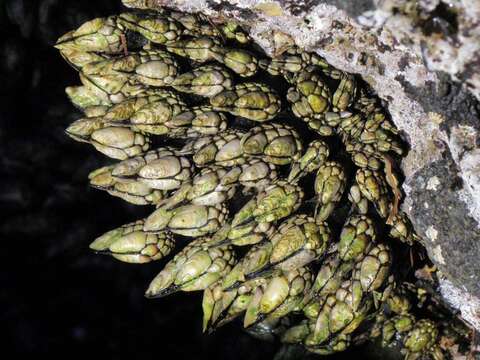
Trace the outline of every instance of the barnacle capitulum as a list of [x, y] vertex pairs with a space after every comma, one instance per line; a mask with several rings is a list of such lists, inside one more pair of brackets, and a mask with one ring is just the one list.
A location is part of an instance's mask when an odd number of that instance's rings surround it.
[[172, 87], [181, 92], [192, 93], [201, 96], [210, 97], [214, 96], [223, 91], [232, 89], [233, 83], [232, 77], [230, 73], [220, 66], [210, 65], [200, 67], [196, 68], [189, 72], [184, 73], [178, 76], [173, 80]]
[[173, 250], [175, 243], [172, 234], [169, 232], [147, 233], [143, 231], [143, 221], [141, 220], [134, 223], [124, 225], [117, 229], [112, 230], [99, 237], [90, 244], [90, 248], [97, 252], [110, 255], [119, 260], [130, 263], [145, 263], [156, 260], [160, 260], [169, 254]]
[[107, 191], [110, 195], [118, 197], [130, 203], [137, 205], [154, 205], [159, 203], [166, 195], [165, 191], [155, 189], [144, 183], [136, 180], [126, 181], [122, 181], [114, 177], [112, 174], [115, 165], [111, 165], [92, 171], [89, 175], [90, 185], [94, 188], [101, 190]]
[[210, 98], [210, 105], [217, 110], [226, 112], [252, 120], [261, 122], [273, 119], [280, 111], [281, 107], [281, 100], [275, 91], [266, 85], [258, 83], [246, 82], [236, 86], [231, 90], [226, 90]]
[[[310, 351], [324, 356], [379, 336], [384, 346], [399, 342], [409, 360], [427, 356], [440, 360], [440, 328], [434, 320], [418, 319], [412, 312], [413, 304], [405, 294], [404, 273], [395, 270], [393, 258], [398, 256], [390, 242], [399, 239], [398, 246], [411, 245], [418, 239], [408, 218], [398, 207], [402, 196], [394, 162], [405, 152], [398, 132], [375, 95], [355, 76], [335, 68], [316, 53], [307, 52], [293, 44], [272, 58], [260, 53], [249, 34], [238, 24], [159, 7], [151, 0], [123, 0], [124, 5], [138, 10], [90, 21], [61, 37], [55, 45], [68, 63], [79, 72], [81, 85], [67, 87], [67, 96], [84, 115], [65, 130], [75, 140], [92, 144], [100, 152], [119, 161], [90, 172], [90, 185], [134, 204], [156, 206], [147, 218], [121, 226], [95, 239], [90, 246], [95, 252], [110, 255], [123, 262], [144, 263], [167, 258], [177, 244], [184, 247], [163, 266], [146, 291], [146, 297], [160, 297], [180, 291], [203, 291], [204, 331], [212, 331], [233, 319], [242, 319], [244, 327], [290, 324], [275, 329], [283, 342], [301, 344]], [[395, 259], [397, 263], [409, 264], [409, 259]]]

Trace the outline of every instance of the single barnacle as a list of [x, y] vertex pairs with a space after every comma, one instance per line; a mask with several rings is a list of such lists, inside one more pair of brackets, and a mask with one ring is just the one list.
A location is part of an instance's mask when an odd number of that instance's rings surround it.
[[201, 36], [220, 37], [220, 31], [206, 18], [201, 14], [185, 13], [177, 11], [163, 9], [161, 10], [171, 18], [174, 19], [184, 27], [183, 32], [184, 35], [197, 36]]
[[309, 289], [311, 285], [313, 276], [311, 270], [307, 267], [303, 267], [292, 271], [282, 272], [271, 277], [263, 287], [257, 287], [251, 301], [248, 306], [244, 320], [244, 327], [248, 327], [259, 321], [266, 319], [274, 319], [283, 317], [298, 308], [304, 295]]
[[382, 169], [383, 165], [383, 158], [378, 153], [374, 147], [370, 144], [356, 143], [346, 143], [346, 150], [351, 156], [353, 161], [358, 167], [363, 168], [367, 168], [373, 170], [378, 170]]
[[359, 186], [357, 184], [353, 184], [350, 189], [349, 191], [348, 198], [350, 202], [351, 202], [353, 207], [359, 214], [366, 215], [368, 211], [368, 204], [369, 204], [368, 200], [362, 193]]
[[221, 50], [221, 54], [216, 56], [216, 60], [222, 63], [237, 74], [243, 77], [248, 77], [253, 76], [257, 72], [258, 66], [258, 61], [254, 54], [248, 51], [241, 49], [231, 49], [225, 48]]
[[148, 298], [160, 297], [168, 295], [178, 291], [193, 291], [204, 290], [214, 283], [228, 272], [235, 262], [234, 254], [231, 247], [227, 246], [211, 248], [204, 248], [205, 238], [200, 238], [193, 241], [177, 254], [151, 282], [145, 294]]
[[134, 68], [134, 76], [131, 76], [132, 80], [148, 86], [158, 87], [171, 85], [177, 75], [179, 66], [175, 59], [167, 52], [156, 49], [152, 50], [144, 49], [138, 53], [138, 60], [139, 64]]
[[256, 208], [253, 210], [252, 215], [258, 223], [276, 221], [289, 215], [296, 210], [297, 210], [303, 198], [304, 194], [301, 188], [283, 181], [278, 181], [277, 183], [268, 187], [256, 197]]
[[177, 90], [183, 92], [190, 93], [201, 96], [210, 97], [214, 96], [226, 90], [231, 90], [233, 87], [233, 79], [229, 72], [220, 66], [216, 65], [207, 65], [192, 69], [192, 71], [184, 73], [176, 77], [171, 86]]
[[[235, 289], [239, 287], [247, 281], [246, 276], [248, 274], [258, 273], [259, 270], [265, 267], [268, 263], [269, 258], [273, 249], [273, 244], [268, 241], [267, 241], [253, 245], [248, 251], [225, 277], [222, 281], [222, 288], [225, 290]], [[260, 278], [258, 275], [256, 279]]]
[[315, 192], [317, 195], [317, 211], [316, 218], [318, 222], [325, 221], [330, 215], [341, 198], [346, 185], [346, 177], [342, 165], [337, 162], [329, 161], [320, 166], [317, 172], [315, 183]]
[[369, 108], [366, 110], [362, 109], [365, 115], [365, 119], [363, 125], [362, 133], [358, 136], [358, 140], [367, 144], [373, 144], [379, 152], [386, 152], [393, 151], [399, 155], [403, 155], [403, 149], [401, 143], [395, 139], [397, 131], [391, 122], [386, 117], [384, 111], [380, 108], [373, 106], [372, 110]]
[[125, 28], [138, 33], [153, 43], [165, 45], [165, 44], [169, 44], [178, 39], [182, 32], [182, 27], [173, 19], [159, 14], [137, 13], [130, 12], [132, 13], [123, 13], [119, 15], [117, 20], [119, 24]]
[[352, 215], [347, 221], [343, 227], [340, 236], [340, 240], [338, 244], [338, 252], [339, 256], [343, 261], [356, 260], [363, 257], [369, 250], [373, 242], [376, 238], [376, 233], [373, 221], [364, 215]]
[[282, 334], [281, 339], [282, 343], [293, 344], [302, 343], [307, 336], [311, 333], [312, 329], [311, 325], [308, 321], [304, 320], [300, 324], [293, 326], [289, 328]]
[[364, 197], [374, 204], [378, 212], [383, 218], [387, 218], [390, 207], [390, 201], [385, 180], [381, 173], [372, 170], [364, 169], [358, 169], [355, 178], [360, 191]]
[[386, 299], [386, 304], [389, 310], [394, 313], [400, 315], [408, 313], [410, 311], [412, 304], [408, 298], [405, 293], [405, 289], [401, 287], [397, 287], [393, 293]]
[[327, 224], [316, 224], [314, 218], [303, 215], [297, 215], [290, 218], [280, 225], [273, 235], [269, 235], [269, 241], [251, 248], [242, 261], [237, 266], [232, 273], [227, 276], [226, 287], [232, 286], [234, 281], [238, 282], [243, 279], [253, 279], [274, 269], [278, 269], [284, 271], [291, 271], [304, 266], [323, 255], [330, 240], [330, 231]]
[[292, 104], [291, 108], [294, 114], [303, 120], [314, 130], [320, 133], [320, 135], [328, 136], [333, 134], [333, 130], [323, 119], [325, 114], [330, 108], [331, 97], [330, 90], [319, 75], [313, 71], [303, 70], [295, 76], [293, 80], [294, 86], [289, 89], [287, 95], [287, 100]]
[[412, 330], [407, 333], [403, 341], [406, 352], [406, 359], [411, 360], [415, 360], [420, 358], [425, 355], [429, 355], [436, 360], [442, 360], [443, 356], [442, 352], [437, 342], [438, 335], [439, 333], [437, 328], [431, 320], [423, 319], [417, 322], [416, 322]]
[[333, 121], [330, 123], [336, 125], [336, 129], [342, 140], [346, 144], [354, 144], [359, 141], [359, 139], [364, 128], [364, 117], [359, 113], [344, 112], [344, 116], [332, 116], [330, 120]]
[[65, 133], [73, 139], [80, 142], [84, 142], [89, 143], [91, 139], [93, 133], [98, 130], [106, 127], [106, 123], [103, 116], [93, 116], [91, 117], [87, 117], [81, 118], [77, 120], [72, 123], [65, 129]]
[[259, 284], [254, 281], [250, 281], [250, 282], [243, 284], [241, 288], [228, 291], [224, 291], [220, 283], [215, 284], [205, 290], [202, 303], [203, 314], [203, 331], [211, 331], [225, 324], [239, 316], [246, 311], [253, 297], [253, 294], [256, 288]]
[[281, 100], [275, 91], [266, 85], [258, 83], [247, 82], [237, 85], [231, 90], [224, 91], [210, 98], [210, 103], [213, 108], [220, 111], [225, 111], [235, 115], [256, 121], [265, 121], [273, 119], [279, 113], [281, 106]]
[[301, 52], [301, 55], [304, 62], [321, 70], [323, 70], [331, 68], [331, 65], [323, 58], [319, 55], [315, 53], [311, 52]]
[[176, 234], [192, 237], [196, 237], [214, 233], [222, 227], [228, 214], [228, 210], [225, 204], [217, 204], [212, 206], [206, 205], [184, 205], [171, 209], [164, 207], [160, 207], [151, 214], [145, 220], [144, 231], [149, 232], [157, 232], [166, 229]]
[[199, 167], [212, 165], [227, 166], [233, 166], [245, 163], [246, 160], [241, 146], [240, 141], [244, 133], [238, 131], [228, 130], [215, 136], [207, 136], [196, 139], [189, 142], [182, 148], [181, 152], [185, 154], [193, 154], [193, 162]]
[[291, 126], [274, 123], [260, 125], [253, 128], [241, 138], [241, 147], [245, 155], [258, 157], [268, 162], [279, 165], [287, 164], [300, 158], [303, 147], [298, 134]]
[[[89, 21], [83, 24], [77, 29], [69, 32], [58, 39], [56, 46], [68, 60], [72, 54], [69, 50], [77, 50], [83, 52], [92, 52], [110, 54], [116, 54], [121, 52], [124, 47], [123, 41], [125, 34], [122, 28], [118, 26], [118, 19], [115, 15], [105, 18], [97, 18]], [[68, 61], [75, 63], [76, 61], [73, 59]]]
[[223, 181], [229, 183], [236, 181], [242, 185], [245, 189], [254, 188], [258, 190], [262, 190], [268, 186], [272, 185], [277, 180], [278, 176], [275, 165], [265, 161], [262, 159], [254, 158], [252, 159], [247, 159], [245, 163], [239, 166], [232, 168], [224, 177]]
[[198, 205], [211, 205], [220, 204], [232, 198], [235, 193], [238, 184], [235, 180], [234, 182], [224, 181], [225, 177], [228, 172], [228, 169], [220, 167], [210, 167], [203, 169], [193, 177], [191, 181], [185, 184], [170, 197], [161, 202], [161, 206], [165, 206], [171, 208], [183, 202]]
[[162, 11], [155, 6], [155, 0], [122, 0], [122, 4], [127, 7], [131, 8], [144, 9], [158, 9], [158, 11]]
[[155, 50], [143, 50], [138, 53], [131, 53], [122, 57], [118, 57], [88, 64], [83, 67], [81, 71], [83, 78], [88, 79], [87, 85], [94, 86], [106, 93], [111, 97], [121, 97], [126, 98], [139, 95], [146, 92], [145, 86], [150, 86], [159, 87], [169, 85], [174, 79], [177, 73], [178, 65], [171, 55], [165, 51]]
[[226, 22], [220, 26], [220, 30], [227, 40], [234, 40], [241, 44], [245, 44], [251, 41], [251, 39], [249, 35], [236, 23], [232, 22]]
[[139, 181], [120, 181], [113, 176], [112, 177], [112, 172], [115, 166], [115, 164], [97, 169], [89, 174], [90, 185], [94, 188], [107, 191], [110, 195], [118, 197], [130, 203], [137, 205], [145, 205], [158, 204], [165, 197], [165, 193], [160, 190], [154, 189], [147, 185]]
[[320, 346], [311, 347], [307, 347], [308, 350], [314, 353], [321, 355], [330, 355], [339, 352], [344, 351], [350, 346], [351, 342], [351, 336], [349, 335], [339, 334], [341, 335], [336, 336], [331, 340], [327, 343]]
[[328, 345], [337, 338], [341, 338], [350, 334], [355, 331], [365, 318], [372, 306], [372, 301], [368, 299], [362, 303], [361, 307], [357, 309], [352, 308], [352, 299], [355, 297], [349, 292], [348, 287], [349, 283], [345, 282], [344, 287], [337, 290], [338, 294], [327, 296], [320, 304], [314, 318], [308, 322], [303, 323], [302, 327], [289, 329], [282, 339], [282, 341], [289, 342], [301, 342], [310, 349], [324, 350], [328, 349]]
[[[351, 271], [354, 265], [351, 261], [343, 262], [336, 253], [333, 253], [323, 262], [321, 268], [318, 272], [312, 287], [311, 293], [305, 298], [304, 302], [305, 304], [310, 303], [315, 308], [320, 304], [318, 299], [325, 298], [327, 295], [334, 294], [341, 285], [345, 276]], [[304, 312], [307, 317], [311, 318], [313, 316], [306, 312], [312, 309], [305, 307]], [[318, 307], [316, 313], [312, 314], [315, 319], [318, 314]]]
[[350, 107], [356, 95], [356, 81], [354, 76], [345, 72], [341, 72], [340, 78], [340, 82], [332, 97], [332, 106], [335, 111], [343, 111]]
[[382, 286], [388, 277], [392, 259], [391, 258], [389, 247], [384, 244], [377, 244], [370, 249], [370, 250], [362, 260], [358, 263], [354, 272], [353, 279], [358, 280], [360, 283], [361, 287], [364, 292], [373, 292]]
[[226, 239], [224, 239], [225, 243], [230, 243], [237, 246], [242, 246], [255, 244], [260, 243], [265, 240], [269, 238], [273, 233], [275, 229], [274, 225], [268, 222], [258, 223], [253, 220], [248, 222], [241, 225], [237, 225], [229, 229], [229, 231]]
[[142, 108], [148, 105], [165, 99], [172, 104], [177, 104], [182, 107], [186, 106], [176, 93], [166, 90], [155, 91], [155, 95], [151, 95], [145, 94], [145, 96], [141, 96], [124, 99], [110, 107], [103, 116], [105, 121], [106, 122], [112, 125], [117, 125], [121, 126], [125, 122], [129, 121], [132, 116]]
[[304, 193], [300, 187], [284, 181], [278, 181], [278, 182], [266, 188], [243, 206], [236, 214], [232, 222], [232, 227], [246, 224], [254, 220], [257, 224], [262, 223], [267, 223], [275, 221], [288, 216], [300, 206]]
[[215, 135], [226, 130], [227, 126], [227, 118], [223, 113], [215, 111], [209, 106], [202, 106], [204, 105], [186, 109], [177, 115], [171, 120], [175, 123], [184, 124], [188, 124], [186, 131], [186, 137], [198, 137], [206, 135]]
[[188, 58], [194, 61], [202, 63], [209, 61], [215, 60], [218, 56], [221, 50], [220, 43], [216, 39], [203, 36], [204, 37], [197, 37], [179, 40], [169, 44], [166, 47], [168, 51], [177, 55]]
[[148, 92], [146, 87], [140, 84], [133, 84], [126, 79], [122, 74], [115, 74], [108, 79], [102, 78], [98, 85], [94, 80], [96, 79], [91, 79], [80, 72], [79, 77], [83, 85], [88, 92], [99, 99], [100, 99], [108, 104], [116, 104], [120, 103], [128, 98], [146, 96]]
[[280, 55], [276, 57], [269, 59], [264, 59], [260, 60], [259, 65], [261, 68], [265, 70], [272, 75], [281, 75], [287, 78], [287, 80], [293, 80], [293, 75], [303, 70], [308, 64], [304, 61], [298, 48], [292, 47]]
[[227, 118], [223, 113], [215, 111], [209, 106], [201, 106], [190, 109], [193, 114], [193, 117], [191, 121], [191, 126], [189, 132], [187, 132], [187, 136], [192, 137], [197, 135], [214, 135], [226, 130], [227, 128]]
[[270, 240], [274, 246], [270, 255], [268, 267], [273, 267], [278, 268], [284, 271], [290, 271], [302, 267], [323, 255], [331, 240], [330, 235], [330, 231], [327, 223], [317, 224], [314, 218], [302, 214], [293, 216], [280, 225], [275, 233]]
[[148, 150], [150, 145], [150, 141], [148, 137], [137, 131], [131, 129], [118, 127], [109, 126], [107, 127], [101, 128], [92, 132], [88, 141], [91, 144], [100, 152], [112, 158], [123, 160], [142, 153]]
[[168, 255], [173, 250], [175, 243], [171, 232], [145, 233], [143, 230], [143, 219], [133, 223], [127, 224], [110, 231], [99, 237], [89, 245], [91, 249], [99, 253], [110, 255], [119, 260], [130, 263], [146, 263], [152, 261], [161, 259]]
[[81, 85], [83, 86], [70, 86], [65, 88], [66, 93], [73, 105], [83, 111], [87, 108], [93, 106], [110, 106], [112, 103], [108, 96], [104, 93], [92, 90], [91, 88]]
[[84, 67], [97, 62], [101, 62], [107, 59], [110, 59], [111, 55], [99, 52], [94, 52], [84, 51], [80, 49], [73, 47], [65, 47], [60, 49], [60, 53], [67, 63], [75, 69], [75, 70], [80, 71]]
[[[176, 116], [183, 112], [185, 107], [183, 102], [179, 102], [176, 97], [165, 96], [165, 97], [150, 102], [139, 108], [128, 118], [130, 119], [121, 122], [122, 125], [128, 125], [143, 132], [156, 135], [167, 135], [173, 137], [183, 136], [189, 129], [191, 124], [187, 119]], [[115, 121], [111, 123], [114, 124], [119, 123], [119, 121]]]
[[166, 148], [159, 148], [129, 159], [127, 159], [117, 164], [112, 171], [112, 175], [119, 180], [129, 181], [133, 180], [142, 182], [154, 189], [165, 190], [171, 190], [179, 188], [184, 183], [190, 180], [192, 173], [192, 165], [190, 161], [187, 157], [180, 155], [177, 151]]
[[414, 231], [413, 226], [410, 221], [406, 214], [401, 212], [393, 217], [390, 232], [390, 236], [410, 245], [413, 244], [417, 237]]
[[393, 339], [396, 334], [402, 334], [408, 331], [412, 330], [413, 327], [416, 321], [415, 317], [410, 314], [405, 314], [403, 315], [397, 315], [386, 321], [384, 323], [382, 326], [382, 346], [386, 347], [391, 343]]
[[[355, 331], [361, 324], [369, 314], [373, 304], [372, 298], [362, 289], [357, 280], [353, 279], [349, 279], [344, 281], [335, 294], [337, 302], [332, 309], [332, 312], [338, 311], [332, 318], [339, 322], [330, 322], [331, 330], [335, 333], [340, 332], [343, 334], [349, 334]], [[350, 319], [347, 321], [341, 322], [346, 319]]]
[[329, 149], [325, 142], [321, 140], [313, 140], [309, 145], [305, 152], [299, 159], [295, 160], [292, 164], [291, 170], [288, 176], [288, 181], [292, 183], [298, 181], [301, 177], [318, 169], [322, 165], [324, 164], [329, 155]]

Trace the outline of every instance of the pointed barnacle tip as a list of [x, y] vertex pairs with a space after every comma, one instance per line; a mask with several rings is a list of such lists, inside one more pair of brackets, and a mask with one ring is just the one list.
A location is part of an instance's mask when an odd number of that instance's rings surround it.
[[154, 292], [150, 291], [152, 290], [148, 290], [144, 293], [144, 297], [148, 299], [152, 299], [156, 297], [155, 296]]
[[89, 248], [95, 252], [96, 253], [100, 252], [100, 251], [104, 250], [104, 248], [98, 239], [97, 239], [90, 244], [89, 243]]

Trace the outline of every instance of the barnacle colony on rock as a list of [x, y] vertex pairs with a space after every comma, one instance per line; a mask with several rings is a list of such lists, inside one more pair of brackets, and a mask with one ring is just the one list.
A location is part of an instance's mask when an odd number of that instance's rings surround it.
[[243, 29], [232, 23], [216, 24], [200, 15], [182, 13], [166, 9], [146, 10], [148, 2], [124, 1], [125, 5], [144, 9], [89, 21], [61, 37], [56, 45], [63, 57], [79, 72], [82, 85], [65, 89], [72, 103], [85, 114], [65, 130], [75, 140], [89, 143], [105, 155], [122, 161], [94, 170], [89, 177], [91, 185], [134, 204], [156, 206], [150, 216], [107, 232], [92, 243], [90, 248], [129, 263], [145, 263], [167, 257], [175, 247], [182, 248], [153, 279], [146, 292], [147, 297], [159, 297], [180, 291], [203, 291], [204, 331], [211, 331], [236, 318], [243, 318], [243, 326], [250, 329], [260, 324], [278, 334], [284, 343], [297, 343], [318, 354], [330, 354], [377, 336], [387, 345], [400, 341], [409, 360], [423, 357], [442, 358], [437, 327], [431, 319], [415, 320], [402, 280], [393, 267], [392, 243], [397, 239], [410, 245], [415, 238], [408, 219], [397, 207], [401, 196], [394, 162], [404, 151], [396, 130], [378, 100], [356, 77], [336, 69], [317, 55], [292, 46], [274, 59], [262, 54]]

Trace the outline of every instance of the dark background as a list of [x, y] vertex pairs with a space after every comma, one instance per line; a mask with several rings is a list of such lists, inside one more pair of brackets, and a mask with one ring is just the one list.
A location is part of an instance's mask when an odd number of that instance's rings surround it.
[[[125, 358], [133, 356], [143, 359], [164, 358], [187, 359], [273, 359], [279, 348], [279, 344], [259, 341], [244, 333], [238, 323], [229, 324], [212, 335], [201, 334], [201, 293], [178, 294], [160, 300], [147, 300], [142, 295], [149, 282], [163, 266], [163, 262], [139, 266], [122, 263], [110, 258], [92, 254], [87, 245], [97, 236], [120, 225], [145, 216], [151, 209], [129, 205], [121, 200], [88, 188], [87, 175], [91, 170], [109, 163], [108, 159], [91, 148], [67, 138], [63, 132], [67, 125], [80, 116], [68, 101], [64, 91], [66, 86], [80, 83], [75, 73], [52, 46], [58, 37], [89, 19], [122, 11], [119, 0], [80, 1], [76, 0], [1, 0], [0, 5], [0, 211], [0, 239], [2, 246], [0, 262], [5, 269], [0, 272], [0, 326], [2, 333], [2, 353], [64, 355], [75, 358], [87, 355]], [[357, 350], [353, 353], [340, 355], [333, 358], [363, 357], [366, 350]]]

